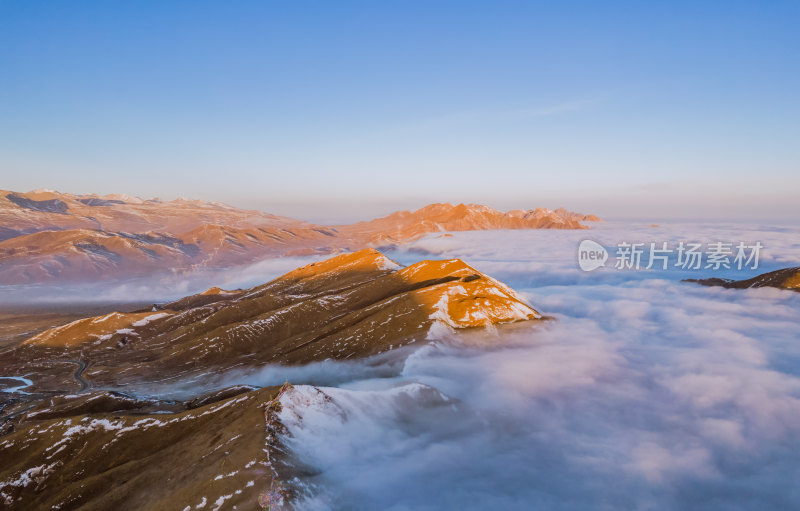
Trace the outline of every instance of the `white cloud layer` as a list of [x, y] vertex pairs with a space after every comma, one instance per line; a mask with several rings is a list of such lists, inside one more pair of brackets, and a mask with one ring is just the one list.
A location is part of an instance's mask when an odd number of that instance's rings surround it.
[[[558, 319], [543, 325], [502, 329], [498, 337], [486, 336], [495, 346], [486, 350], [445, 344], [423, 348], [410, 357], [395, 378], [382, 377], [344, 365], [336, 388], [322, 387], [333, 403], [299, 399], [285, 413], [295, 454], [319, 473], [306, 481], [315, 487], [314, 495], [302, 503], [305, 509], [412, 510], [471, 509], [531, 510], [642, 509], [800, 509], [800, 351], [800, 294], [770, 289], [730, 290], [680, 283], [686, 272], [670, 271], [581, 273], [574, 258], [579, 240], [588, 235], [606, 245], [619, 241], [724, 240], [760, 240], [765, 246], [763, 269], [799, 264], [798, 231], [731, 226], [650, 228], [606, 225], [589, 232], [543, 232], [460, 233], [448, 238], [429, 237], [392, 256], [417, 261], [423, 248], [437, 258], [460, 257], [518, 289], [537, 307]], [[336, 364], [325, 366], [326, 377], [333, 382]]]

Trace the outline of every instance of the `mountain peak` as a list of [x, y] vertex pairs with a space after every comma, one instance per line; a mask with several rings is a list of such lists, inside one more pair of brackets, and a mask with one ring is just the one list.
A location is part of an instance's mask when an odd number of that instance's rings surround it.
[[[260, 286], [245, 290], [227, 291], [216, 288], [163, 305], [152, 310], [129, 313], [117, 312], [79, 320], [41, 333], [25, 341], [16, 355], [42, 357], [47, 349], [75, 350], [94, 361], [87, 373], [95, 382], [119, 383], [119, 378], [145, 378], [157, 374], [161, 377], [202, 368], [222, 371], [236, 365], [272, 363], [290, 364], [374, 355], [398, 347], [422, 342], [455, 329], [476, 327], [541, 318], [540, 314], [512, 289], [458, 259], [440, 261], [426, 260], [404, 268], [374, 249], [364, 249], [301, 267]], [[120, 368], [119, 350], [126, 350], [124, 368]]]
[[346, 226], [336, 226], [339, 231], [354, 238], [363, 239], [374, 245], [389, 244], [412, 240], [432, 232], [501, 229], [537, 229], [548, 228], [571, 229], [587, 229], [579, 222], [584, 219], [584, 215], [567, 211], [563, 209], [554, 211], [548, 209], [500, 211], [484, 205], [470, 204], [433, 203], [413, 211], [400, 211], [381, 218]]

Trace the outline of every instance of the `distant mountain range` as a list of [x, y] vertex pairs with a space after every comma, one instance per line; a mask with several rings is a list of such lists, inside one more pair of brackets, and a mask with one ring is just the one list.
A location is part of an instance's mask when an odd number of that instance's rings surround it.
[[126, 278], [164, 272], [187, 272], [203, 268], [225, 268], [273, 257], [335, 253], [406, 242], [434, 232], [497, 229], [585, 229], [584, 221], [598, 221], [598, 217], [556, 209], [515, 210], [506, 212], [475, 204], [432, 204], [416, 211], [397, 212], [385, 217], [348, 225], [326, 226], [251, 210], [242, 210], [221, 203], [182, 199], [165, 201], [118, 195], [76, 195], [47, 190], [37, 190], [27, 193], [0, 191], [0, 284], [21, 284], [78, 281], [102, 278]]

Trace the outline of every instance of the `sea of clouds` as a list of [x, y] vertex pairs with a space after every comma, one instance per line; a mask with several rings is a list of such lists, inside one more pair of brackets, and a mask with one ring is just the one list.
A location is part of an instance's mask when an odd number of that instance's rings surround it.
[[[515, 231], [455, 233], [451, 236], [432, 235], [388, 254], [404, 263], [426, 258], [460, 258], [517, 289], [541, 312], [556, 317], [555, 321], [485, 333], [486, 347], [462, 347], [457, 337], [417, 350], [406, 360], [381, 373], [374, 360], [364, 365], [324, 363], [293, 370], [268, 368], [250, 377], [253, 384], [275, 384], [286, 378], [314, 383], [332, 399], [317, 400], [315, 387], [299, 386], [283, 411], [293, 455], [316, 471], [304, 481], [313, 490], [300, 507], [304, 509], [410, 510], [483, 509], [523, 510], [800, 509], [800, 293], [770, 289], [728, 290], [681, 282], [681, 278], [717, 276], [745, 278], [770, 269], [800, 265], [800, 231], [793, 227], [675, 224], [659, 227], [605, 223], [589, 231]], [[588, 237], [612, 249], [619, 242], [760, 241], [764, 246], [758, 271], [665, 270], [620, 271], [609, 268], [586, 274], [577, 268], [577, 246]]]
[[[299, 385], [287, 397], [282, 418], [289, 429], [285, 437], [294, 456], [314, 474], [301, 481], [309, 490], [298, 508], [312, 510], [665, 510], [800, 510], [800, 293], [771, 289], [729, 290], [682, 282], [684, 278], [748, 278], [764, 272], [800, 264], [800, 227], [789, 225], [730, 223], [663, 223], [659, 228], [632, 222], [604, 222], [584, 231], [528, 230], [433, 234], [407, 245], [383, 250], [404, 265], [424, 259], [460, 259], [515, 288], [538, 310], [556, 320], [471, 333], [465, 346], [462, 333], [412, 352], [397, 351], [360, 362], [322, 362], [300, 367], [269, 367], [180, 386], [150, 389], [153, 395], [181, 395], [235, 384], [278, 385], [287, 380]], [[761, 242], [760, 268], [743, 270], [613, 269], [615, 250], [618, 243]], [[174, 298], [215, 285], [228, 288], [249, 287], [321, 257], [268, 260], [255, 265], [173, 282], [139, 282], [108, 289], [103, 296], [73, 289], [63, 292], [64, 299]], [[577, 267], [578, 244], [588, 238], [606, 247], [611, 255], [606, 267], [587, 273]]]

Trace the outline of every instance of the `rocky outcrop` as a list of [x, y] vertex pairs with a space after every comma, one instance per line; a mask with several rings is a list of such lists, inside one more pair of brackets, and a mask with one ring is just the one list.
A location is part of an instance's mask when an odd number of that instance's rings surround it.
[[716, 278], [700, 279], [687, 279], [686, 282], [692, 282], [707, 286], [718, 286], [727, 288], [740, 289], [768, 287], [791, 290], [796, 291], [800, 291], [800, 267], [792, 267], [765, 273], [749, 279], [741, 280], [736, 280]]

